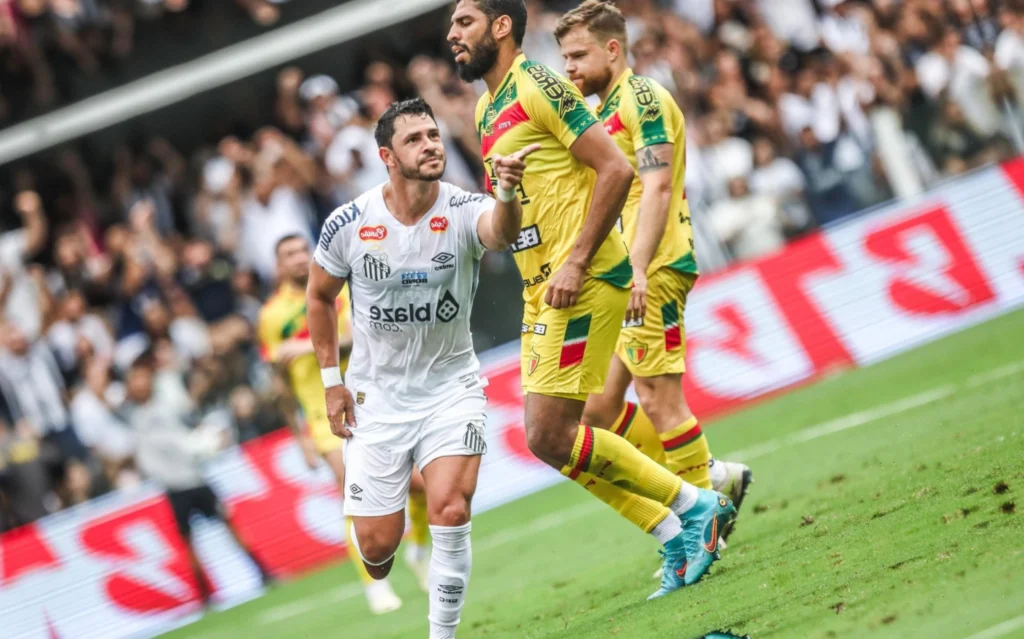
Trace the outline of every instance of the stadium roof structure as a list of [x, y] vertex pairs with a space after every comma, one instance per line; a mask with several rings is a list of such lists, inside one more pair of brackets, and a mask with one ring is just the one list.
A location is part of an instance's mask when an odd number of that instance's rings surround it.
[[355, 0], [259, 36], [229, 46], [19, 124], [0, 130], [0, 165], [161, 108], [295, 59], [416, 17], [444, 6], [449, 0], [389, 0], [385, 11], [380, 0]]

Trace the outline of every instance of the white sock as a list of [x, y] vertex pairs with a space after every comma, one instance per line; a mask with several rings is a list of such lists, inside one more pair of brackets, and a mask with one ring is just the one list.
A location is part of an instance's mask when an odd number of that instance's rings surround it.
[[716, 491], [720, 491], [722, 486], [724, 485], [728, 477], [725, 464], [712, 458], [710, 461], [709, 472], [713, 487]]
[[429, 569], [429, 605], [430, 639], [453, 639], [460, 620], [460, 613], [465, 601], [465, 592], [469, 582], [472, 560], [470, 536], [471, 522], [462, 526], [452, 527], [431, 525], [430, 530], [433, 544]]
[[670, 506], [670, 509], [677, 515], [681, 517], [696, 504], [700, 490], [695, 486], [683, 480], [679, 494]]
[[670, 514], [666, 517], [651, 530], [650, 534], [656, 538], [663, 546], [669, 541], [674, 538], [682, 532], [682, 526], [678, 517], [672, 513], [668, 513]]

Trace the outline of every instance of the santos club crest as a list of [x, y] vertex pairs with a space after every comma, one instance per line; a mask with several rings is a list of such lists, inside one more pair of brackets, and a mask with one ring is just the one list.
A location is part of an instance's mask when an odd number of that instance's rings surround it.
[[633, 338], [625, 345], [625, 349], [630, 361], [635, 365], [639, 365], [646, 357], [649, 351], [648, 344]]

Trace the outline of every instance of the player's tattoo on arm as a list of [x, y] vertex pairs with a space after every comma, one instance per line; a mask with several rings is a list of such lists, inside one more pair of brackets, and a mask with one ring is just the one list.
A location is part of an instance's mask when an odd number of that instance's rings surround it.
[[[638, 152], [638, 173], [642, 174], [671, 167], [671, 145], [656, 145], [646, 147]], [[661, 147], [668, 147], [668, 154], [664, 153]]]

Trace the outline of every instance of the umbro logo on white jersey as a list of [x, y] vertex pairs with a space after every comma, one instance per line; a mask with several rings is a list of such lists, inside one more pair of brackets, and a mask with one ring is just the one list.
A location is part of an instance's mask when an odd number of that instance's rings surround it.
[[432, 262], [438, 265], [434, 266], [434, 271], [446, 270], [455, 268], [455, 265], [452, 260], [455, 260], [455, 256], [446, 252], [442, 252], [432, 257]]

